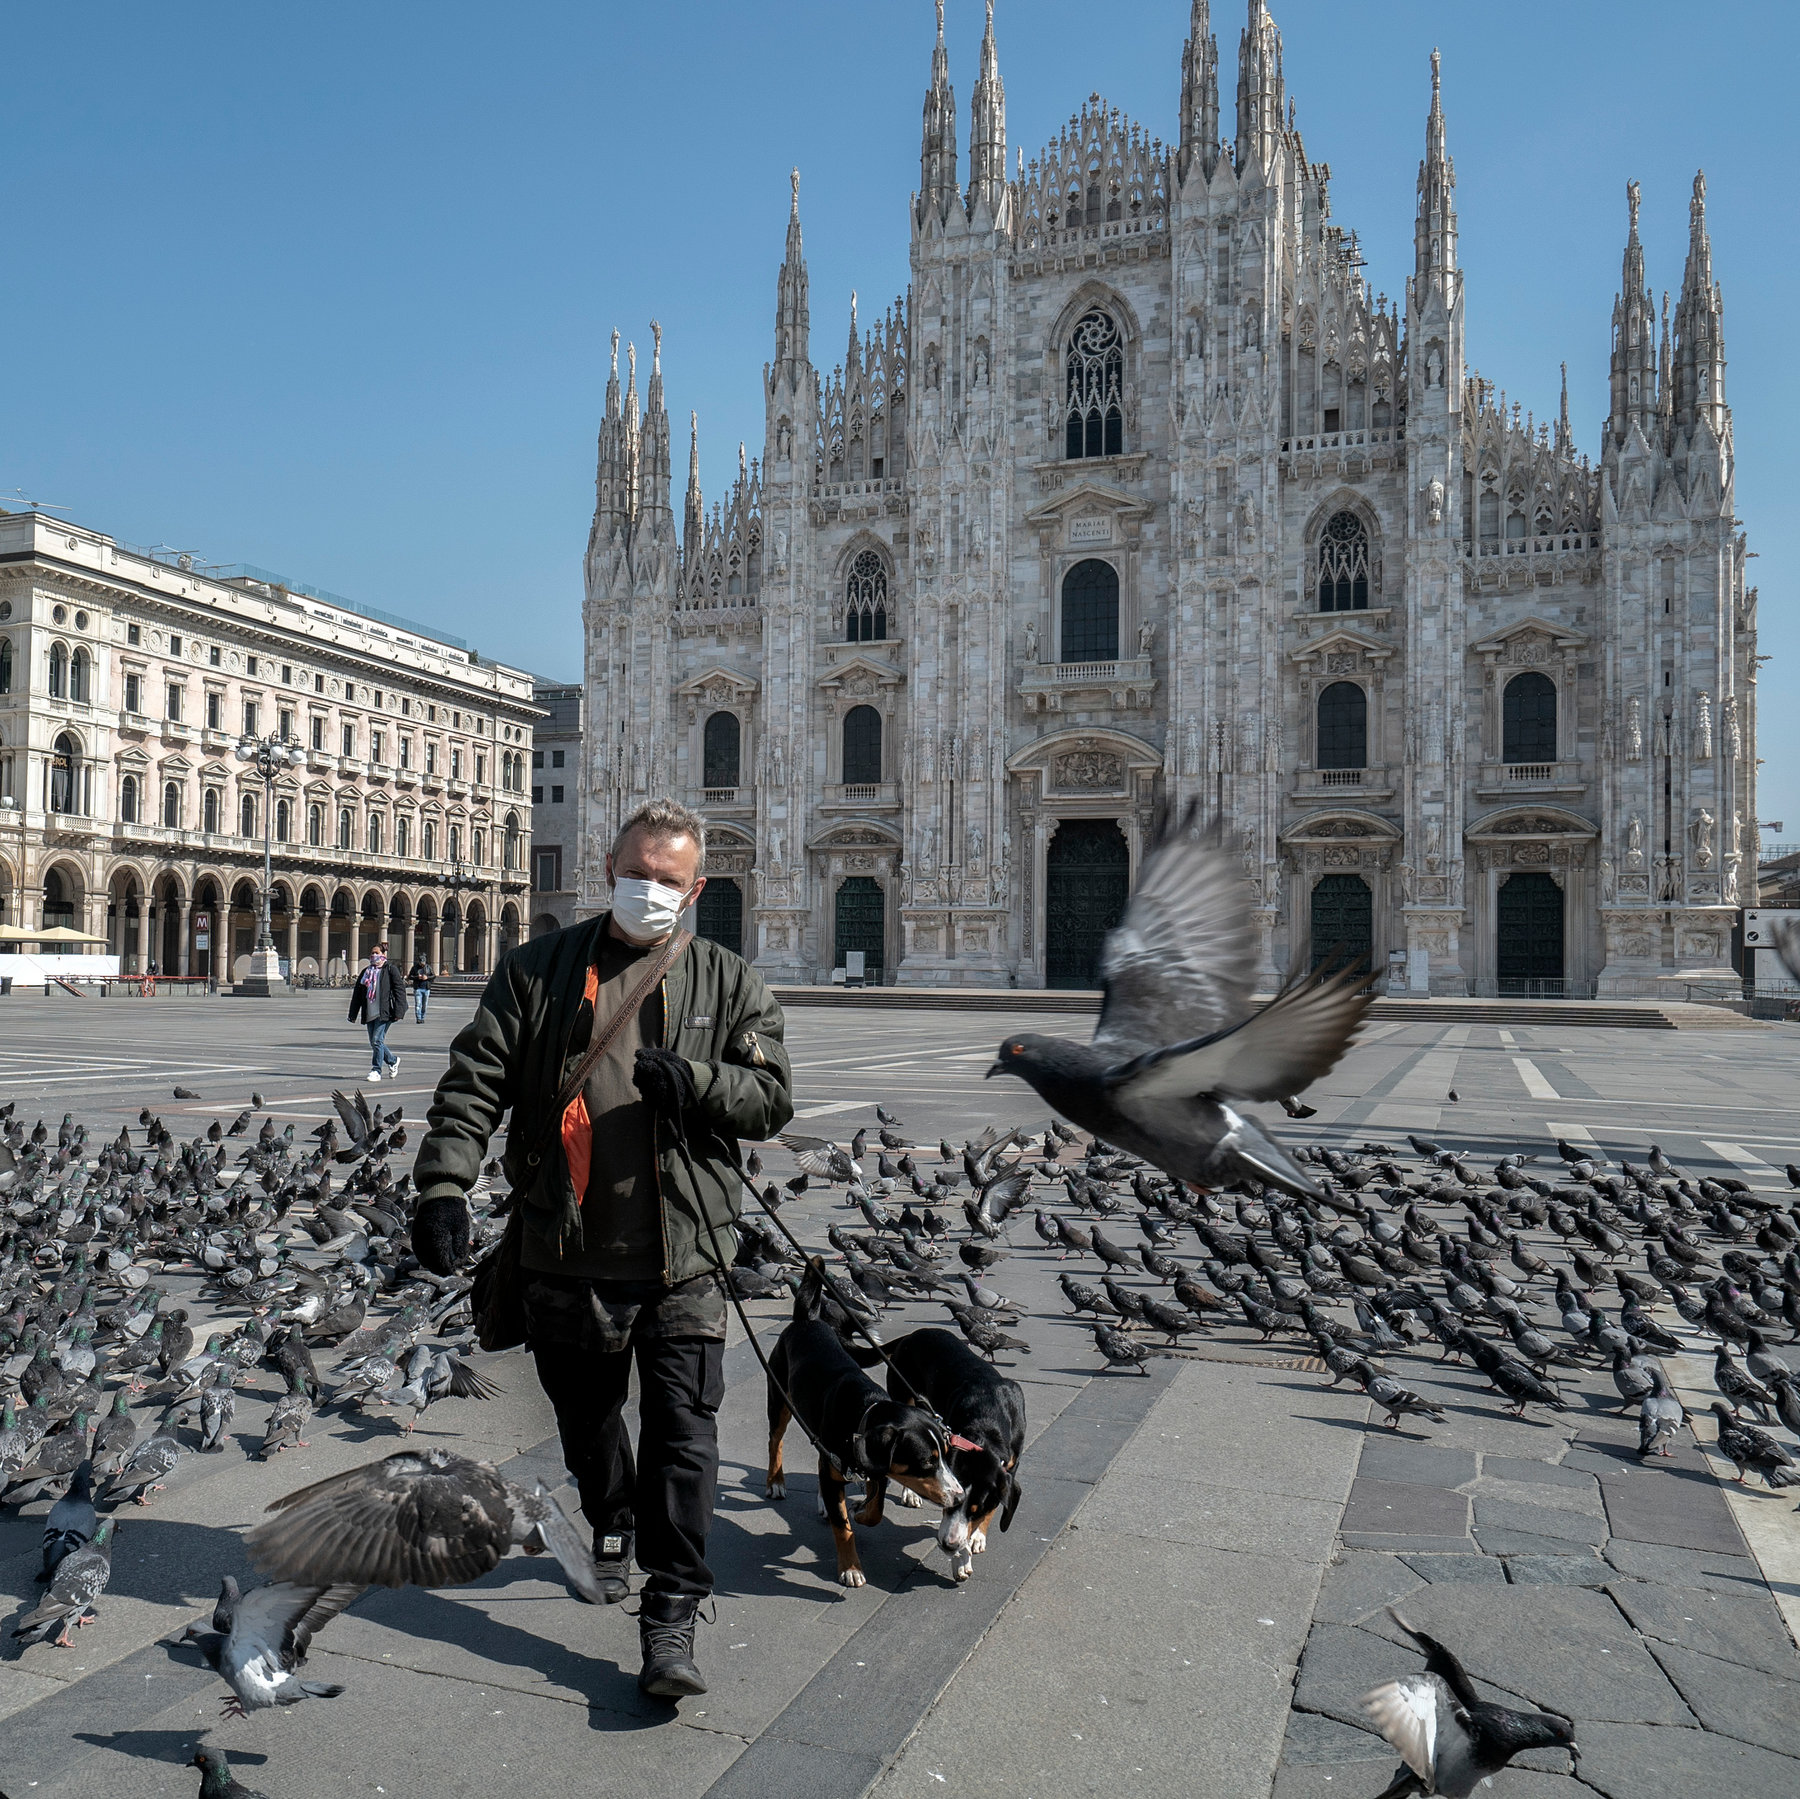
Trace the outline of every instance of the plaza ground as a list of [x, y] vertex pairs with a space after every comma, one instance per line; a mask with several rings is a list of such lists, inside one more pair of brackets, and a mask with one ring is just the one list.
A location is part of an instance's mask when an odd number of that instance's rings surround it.
[[[994, 1281], [1027, 1311], [1012, 1375], [1025, 1385], [1031, 1424], [1019, 1515], [957, 1588], [921, 1511], [859, 1533], [869, 1586], [839, 1589], [807, 1459], [794, 1453], [786, 1505], [762, 1500], [763, 1378], [734, 1321], [721, 1423], [717, 1623], [701, 1630], [699, 1656], [713, 1690], [674, 1714], [636, 1694], [636, 1626], [623, 1610], [576, 1606], [543, 1563], [514, 1558], [470, 1588], [371, 1594], [320, 1636], [309, 1669], [350, 1689], [344, 1699], [221, 1723], [221, 1682], [170, 1642], [244, 1563], [236, 1538], [274, 1494], [398, 1447], [399, 1425], [378, 1417], [316, 1422], [309, 1450], [265, 1467], [240, 1453], [185, 1458], [150, 1510], [125, 1507], [110, 1591], [71, 1651], [7, 1646], [0, 1664], [0, 1790], [20, 1796], [191, 1795], [193, 1742], [222, 1743], [244, 1783], [276, 1799], [305, 1794], [851, 1796], [1104, 1794], [1363, 1799], [1386, 1783], [1397, 1758], [1359, 1726], [1358, 1695], [1416, 1662], [1382, 1618], [1389, 1599], [1506, 1691], [1577, 1714], [1583, 1758], [1545, 1757], [1496, 1783], [1496, 1799], [1658, 1799], [1800, 1793], [1792, 1720], [1800, 1714], [1800, 1544], [1789, 1494], [1722, 1492], [1701, 1445], [1687, 1439], [1673, 1467], [1638, 1469], [1609, 1384], [1582, 1376], [1569, 1413], [1511, 1421], [1468, 1368], [1398, 1357], [1402, 1379], [1446, 1404], [1450, 1422], [1393, 1438], [1353, 1390], [1326, 1390], [1304, 1348], [1226, 1326], [1141, 1378], [1103, 1371], [1088, 1330], [1066, 1316], [1050, 1256], [1021, 1218]], [[1354, 1143], [1418, 1132], [1484, 1157], [1522, 1147], [1553, 1158], [1556, 1137], [1638, 1159], [1654, 1140], [1680, 1166], [1785, 1193], [1784, 1163], [1800, 1159], [1792, 1027], [1709, 1033], [1383, 1020], [1310, 1099], [1318, 1117], [1275, 1127], [1290, 1142]], [[81, 999], [0, 1000], [0, 1101], [55, 1123], [67, 1110], [105, 1136], [151, 1104], [180, 1137], [236, 1115], [254, 1089], [301, 1134], [329, 1113], [329, 1091], [367, 1071], [366, 1043], [336, 994], [277, 1001]], [[1004, 1013], [795, 1010], [789, 1020], [800, 1130], [845, 1139], [883, 1103], [928, 1157], [992, 1123], [1042, 1128], [1044, 1109], [1020, 1083], [980, 1078], [1012, 1021]], [[502, 1398], [435, 1405], [418, 1436], [562, 1480], [552, 1423], [525, 1356], [485, 1359]], [[381, 1095], [419, 1120], [468, 1001], [437, 1001], [427, 1024], [395, 1027], [402, 1069]], [[43, 1506], [0, 1521], [0, 1574], [15, 1602], [31, 1596]], [[808, 1243], [846, 1214], [840, 1193], [811, 1192], [784, 1214]], [[1708, 1437], [1706, 1355], [1670, 1363]], [[260, 1442], [267, 1383], [237, 1410], [239, 1444]], [[1032, 1015], [1021, 1027], [1086, 1036], [1093, 1020]], [[885, 1325], [890, 1336], [942, 1313], [909, 1305]], [[785, 1309], [768, 1301], [750, 1309], [771, 1341]]]

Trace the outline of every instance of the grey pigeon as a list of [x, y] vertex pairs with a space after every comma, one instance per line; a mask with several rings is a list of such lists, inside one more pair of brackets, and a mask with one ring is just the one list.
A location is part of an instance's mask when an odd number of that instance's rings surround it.
[[264, 1795], [242, 1785], [232, 1774], [225, 1752], [215, 1747], [201, 1747], [193, 1754], [192, 1763], [203, 1771], [197, 1799], [264, 1799]]
[[1384, 1411], [1386, 1427], [1397, 1429], [1400, 1417], [1409, 1414], [1423, 1415], [1437, 1422], [1445, 1422], [1446, 1415], [1441, 1407], [1365, 1363], [1357, 1376], [1369, 1397]]
[[1484, 1701], [1452, 1651], [1413, 1627], [1390, 1608], [1389, 1617], [1426, 1651], [1425, 1672], [1382, 1683], [1365, 1697], [1363, 1704], [1381, 1734], [1400, 1755], [1404, 1765], [1379, 1799], [1406, 1799], [1412, 1795], [1445, 1795], [1447, 1799], [1463, 1799], [1526, 1750], [1558, 1747], [1577, 1752], [1570, 1721], [1553, 1714], [1517, 1711]]
[[1265, 1009], [1252, 1009], [1255, 957], [1250, 894], [1239, 860], [1206, 840], [1192, 808], [1177, 830], [1160, 838], [1144, 860], [1138, 887], [1102, 952], [1103, 1008], [1092, 1044], [1026, 1034], [1006, 1038], [988, 1072], [1024, 1078], [1056, 1111], [1108, 1142], [1193, 1185], [1219, 1189], [1246, 1177], [1316, 1200], [1323, 1189], [1236, 1104], [1291, 1096], [1329, 1072], [1346, 1049], [1369, 1004], [1366, 975], [1354, 970], [1322, 982], [1298, 977]]
[[320, 1588], [334, 1585], [441, 1586], [466, 1584], [490, 1571], [511, 1547], [554, 1555], [580, 1594], [596, 1605], [603, 1602], [589, 1545], [541, 1481], [529, 1490], [504, 1478], [490, 1465], [434, 1448], [421, 1452], [407, 1450], [287, 1494], [266, 1508], [277, 1515], [248, 1532], [246, 1544], [253, 1566], [277, 1579]]
[[1147, 1376], [1149, 1371], [1143, 1364], [1149, 1355], [1160, 1352], [1147, 1345], [1135, 1342], [1110, 1326], [1103, 1320], [1096, 1320], [1093, 1326], [1096, 1345], [1109, 1365], [1133, 1367], [1139, 1374]]
[[236, 1394], [231, 1381], [235, 1370], [232, 1364], [222, 1361], [214, 1366], [210, 1383], [202, 1390], [200, 1398], [201, 1430], [200, 1450], [208, 1452], [222, 1451], [236, 1410]]
[[1755, 1470], [1771, 1489], [1800, 1485], [1800, 1469], [1787, 1449], [1771, 1435], [1737, 1418], [1732, 1409], [1722, 1401], [1714, 1401], [1710, 1407], [1718, 1421], [1718, 1450], [1736, 1466], [1738, 1482], [1744, 1482], [1747, 1471]]
[[88, 1621], [95, 1602], [106, 1587], [111, 1571], [110, 1541], [115, 1527], [113, 1518], [100, 1518], [90, 1543], [64, 1557], [57, 1568], [44, 1599], [14, 1627], [13, 1636], [25, 1638], [28, 1644], [45, 1640], [55, 1634], [56, 1647], [71, 1647], [70, 1630]]
[[1639, 1455], [1644, 1456], [1654, 1453], [1667, 1457], [1673, 1454], [1669, 1442], [1686, 1422], [1686, 1412], [1679, 1399], [1675, 1397], [1659, 1363], [1650, 1362], [1649, 1369], [1653, 1390], [1641, 1401], [1639, 1415]]
[[1612, 1365], [1612, 1378], [1622, 1400], [1621, 1410], [1628, 1410], [1655, 1391], [1650, 1365], [1644, 1358], [1627, 1356], [1623, 1350], [1614, 1349]]
[[223, 1582], [210, 1633], [190, 1625], [183, 1639], [197, 1642], [208, 1662], [220, 1673], [233, 1691], [225, 1703], [225, 1716], [240, 1716], [267, 1707], [340, 1696], [345, 1690], [340, 1684], [303, 1681], [295, 1674], [317, 1632], [365, 1590], [351, 1583], [322, 1589], [281, 1582], [270, 1583], [244, 1595], [229, 1575]]
[[84, 1460], [76, 1469], [66, 1494], [52, 1505], [46, 1517], [42, 1542], [43, 1568], [39, 1580], [51, 1580], [57, 1567], [67, 1556], [89, 1544], [95, 1533], [98, 1518], [91, 1496], [92, 1463]]

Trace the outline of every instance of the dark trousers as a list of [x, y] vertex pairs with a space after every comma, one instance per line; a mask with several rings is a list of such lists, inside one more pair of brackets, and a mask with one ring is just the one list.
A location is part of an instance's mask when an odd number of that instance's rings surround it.
[[[723, 1396], [723, 1342], [689, 1337], [662, 1337], [633, 1332], [628, 1347], [608, 1352], [591, 1343], [533, 1340], [538, 1377], [555, 1410], [567, 1467], [579, 1490], [583, 1511], [599, 1536], [636, 1528], [636, 1562], [646, 1575], [645, 1593], [702, 1597], [711, 1594], [714, 1579], [705, 1559], [719, 1466], [717, 1412]], [[624, 1412], [633, 1355], [639, 1378], [640, 1431], [635, 1457]]]

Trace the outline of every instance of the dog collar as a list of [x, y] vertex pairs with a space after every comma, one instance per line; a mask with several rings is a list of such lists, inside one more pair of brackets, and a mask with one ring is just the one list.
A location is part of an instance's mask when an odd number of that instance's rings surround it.
[[878, 1474], [885, 1471], [873, 1467], [865, 1446], [864, 1429], [868, 1418], [877, 1405], [881, 1404], [885, 1396], [878, 1393], [867, 1404], [852, 1435], [851, 1446], [854, 1466], [857, 1471], [867, 1475]]
[[978, 1452], [982, 1446], [961, 1435], [953, 1432], [948, 1437], [949, 1446], [953, 1449], [964, 1451]]

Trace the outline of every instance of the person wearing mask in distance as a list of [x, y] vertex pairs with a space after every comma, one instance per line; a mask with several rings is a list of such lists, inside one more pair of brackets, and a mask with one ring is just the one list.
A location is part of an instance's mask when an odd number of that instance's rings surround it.
[[[499, 962], [472, 1021], [455, 1036], [415, 1166], [414, 1251], [428, 1271], [449, 1275], [469, 1252], [470, 1220], [465, 1199], [507, 1106], [512, 1106], [504, 1169], [519, 1206], [517, 1281], [526, 1337], [557, 1418], [565, 1459], [595, 1537], [595, 1557], [608, 1602], [626, 1597], [632, 1557], [645, 1575], [640, 1622], [643, 1691], [669, 1700], [707, 1691], [693, 1658], [696, 1612], [714, 1584], [705, 1557], [716, 1488], [726, 1300], [721, 1275], [736, 1250], [730, 1226], [742, 1207], [736, 1140], [773, 1137], [793, 1116], [783, 1014], [758, 974], [733, 952], [680, 931], [680, 919], [704, 888], [705, 821], [673, 800], [656, 800], [625, 819], [605, 863], [613, 900], [608, 912], [521, 944]], [[634, 1360], [639, 1380], [640, 1427], [635, 1454], [622, 1415]], [[503, 1249], [495, 1281], [509, 1280]]]
[[386, 1035], [391, 1024], [404, 1018], [406, 1011], [404, 989], [397, 969], [389, 960], [385, 941], [373, 945], [368, 962], [354, 981], [348, 1017], [351, 1022], [365, 1021], [371, 1049], [371, 1068], [366, 1080], [379, 1084], [385, 1071], [389, 1078], [397, 1077], [400, 1059], [386, 1047]]

